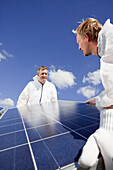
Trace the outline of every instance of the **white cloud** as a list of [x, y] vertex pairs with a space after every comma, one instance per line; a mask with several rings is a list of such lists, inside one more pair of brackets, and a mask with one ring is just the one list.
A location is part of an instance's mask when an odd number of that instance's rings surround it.
[[92, 85], [97, 85], [101, 83], [100, 72], [100, 70], [96, 70], [98, 71], [90, 72], [88, 73], [86, 78], [84, 75], [83, 79], [83, 83], [85, 83], [87, 81], [90, 83], [94, 84]]
[[52, 65], [49, 67], [51, 71], [55, 71], [55, 67], [56, 66]]
[[72, 33], [76, 34], [77, 33], [76, 30], [75, 31], [73, 28]]
[[51, 69], [49, 73], [49, 78], [51, 81], [52, 82], [59, 88], [61, 89], [65, 88], [70, 87], [76, 84], [75, 81], [76, 77], [74, 76], [72, 72], [70, 72], [59, 69], [56, 71], [55, 72], [55, 67], [53, 66], [51, 66]]
[[14, 103], [12, 99], [8, 98], [7, 98], [3, 100], [0, 100], [0, 105], [5, 106], [13, 107], [14, 105]]
[[13, 57], [13, 55], [8, 52], [7, 51], [3, 49], [2, 51], [5, 56], [9, 57]]
[[[0, 47], [1, 45], [0, 50], [0, 63], [2, 59], [3, 61], [3, 59], [7, 60], [7, 57], [11, 57], [10, 58], [15, 56], [4, 49], [3, 49], [2, 45], [3, 45], [0, 41]], [[2, 49], [1, 50], [1, 48], [2, 48]]]
[[97, 88], [92, 87], [89, 85], [90, 86], [82, 87], [76, 92], [79, 94], [83, 94], [85, 97], [90, 98], [96, 95], [98, 92], [96, 89]]
[[6, 57], [0, 53], [0, 63], [2, 59], [5, 59], [6, 61]]

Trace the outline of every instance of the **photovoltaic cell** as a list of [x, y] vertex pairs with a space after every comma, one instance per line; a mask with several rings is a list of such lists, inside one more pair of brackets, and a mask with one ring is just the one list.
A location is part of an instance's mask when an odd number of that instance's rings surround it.
[[65, 169], [63, 168], [72, 164], [75, 167], [82, 148], [86, 142], [87, 138], [98, 128], [99, 124], [99, 112], [94, 106], [86, 105], [85, 103], [66, 101], [59, 101], [57, 102], [31, 106], [26, 106], [18, 108], [10, 109], [5, 113], [0, 121], [0, 169], [2, 170], [6, 169], [10, 170], [14, 169], [15, 170], [25, 170], [33, 169], [45, 170]]

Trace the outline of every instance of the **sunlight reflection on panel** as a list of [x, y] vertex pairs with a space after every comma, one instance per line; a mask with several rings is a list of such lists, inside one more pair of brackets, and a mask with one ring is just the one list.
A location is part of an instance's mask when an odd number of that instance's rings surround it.
[[28, 106], [27, 105], [20, 107], [18, 107], [18, 110], [22, 118], [24, 119], [25, 123], [30, 125], [31, 126], [39, 126], [41, 124], [42, 126], [43, 122], [45, 124], [49, 124], [54, 122], [54, 118], [55, 120], [59, 120], [59, 106], [58, 102], [53, 102], [55, 103], [49, 103], [38, 105], [40, 104], [36, 105]]

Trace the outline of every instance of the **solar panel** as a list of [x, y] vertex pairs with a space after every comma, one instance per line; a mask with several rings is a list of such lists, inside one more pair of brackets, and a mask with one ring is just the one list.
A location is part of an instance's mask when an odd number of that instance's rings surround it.
[[0, 107], [0, 111], [4, 108]]
[[82, 148], [86, 142], [87, 138], [98, 128], [99, 124], [99, 111], [93, 106], [87, 105], [84, 103], [69, 101], [59, 101], [57, 102], [31, 106], [30, 107], [26, 106], [18, 108], [10, 109], [5, 113], [0, 121], [0, 170], [8, 169], [9, 170], [27, 170], [36, 169], [43, 170], [68, 169], [72, 169], [72, 167], [78, 166], [77, 162], [80, 152]]

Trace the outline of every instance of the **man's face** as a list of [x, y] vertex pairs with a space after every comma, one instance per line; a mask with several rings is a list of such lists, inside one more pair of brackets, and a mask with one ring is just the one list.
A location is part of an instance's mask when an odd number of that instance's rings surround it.
[[36, 75], [39, 77], [39, 83], [40, 81], [43, 85], [46, 81], [48, 76], [48, 70], [44, 69], [46, 70], [40, 70], [39, 74]]
[[88, 39], [87, 35], [86, 37], [83, 37], [78, 34], [77, 33], [76, 39], [79, 46], [79, 50], [82, 50], [84, 54], [84, 56], [86, 56], [91, 55], [90, 44], [88, 40]]

